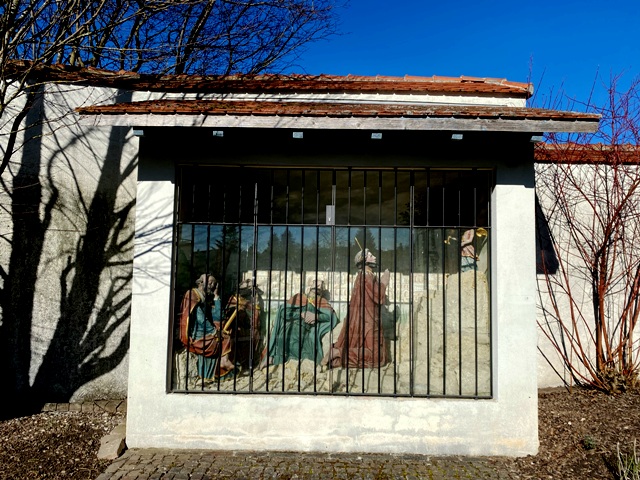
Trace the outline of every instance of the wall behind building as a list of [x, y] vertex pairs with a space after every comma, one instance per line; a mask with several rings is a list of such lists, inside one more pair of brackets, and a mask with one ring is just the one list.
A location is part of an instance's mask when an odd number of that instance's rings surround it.
[[[15, 360], [9, 373], [22, 396], [42, 402], [76, 401], [92, 399], [123, 398], [127, 392], [130, 305], [131, 301], [133, 218], [136, 200], [137, 144], [127, 128], [100, 129], [80, 126], [74, 110], [78, 106], [112, 101], [120, 93], [114, 90], [49, 84], [44, 87], [44, 98], [28, 115], [18, 136], [18, 144], [11, 163], [3, 175], [3, 208], [0, 212], [0, 239], [4, 243], [0, 265], [4, 272], [2, 306], [2, 326], [5, 342]], [[9, 128], [6, 123], [2, 134], [6, 137]]]

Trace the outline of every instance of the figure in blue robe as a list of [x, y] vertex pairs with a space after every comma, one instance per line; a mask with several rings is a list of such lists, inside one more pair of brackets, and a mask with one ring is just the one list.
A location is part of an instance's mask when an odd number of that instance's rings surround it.
[[219, 332], [221, 316], [221, 301], [218, 295], [218, 284], [216, 278], [209, 274], [204, 274], [196, 281], [196, 287], [186, 292], [181, 305], [180, 328], [180, 339], [188, 351], [197, 354], [197, 373], [204, 380], [214, 379], [215, 364], [220, 352], [220, 337]]

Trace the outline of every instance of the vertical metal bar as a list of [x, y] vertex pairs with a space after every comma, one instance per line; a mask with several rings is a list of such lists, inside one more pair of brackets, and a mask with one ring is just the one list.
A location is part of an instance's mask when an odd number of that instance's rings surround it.
[[[443, 309], [443, 336], [442, 340], [443, 344], [443, 396], [447, 393], [446, 387], [447, 355], [447, 338], [446, 334], [447, 330], [446, 301], [447, 290], [446, 277], [446, 257], [447, 253], [446, 248], [443, 245], [442, 266], [443, 303], [442, 307]], [[446, 191], [446, 173], [443, 173], [442, 180], [442, 238], [446, 239], [446, 216], [445, 209], [446, 197], [445, 193]]]
[[[236, 294], [236, 311], [239, 311], [239, 302], [240, 298], [239, 289], [239, 285], [242, 273], [241, 270], [242, 246], [243, 235], [242, 222], [242, 198], [243, 192], [242, 183], [240, 180], [238, 187], [238, 208], [237, 217], [238, 239], [238, 259], [236, 273], [237, 273], [236, 278], [237, 279], [235, 288]], [[236, 319], [233, 323], [233, 332], [234, 340], [233, 357], [231, 360], [235, 368], [237, 362], [239, 327], [239, 317], [236, 317]], [[233, 374], [233, 391], [236, 391], [237, 379], [237, 375]], [[238, 178], [243, 179], [244, 177], [244, 169], [241, 167]]]
[[461, 180], [461, 172], [458, 172], [458, 180], [457, 184], [458, 188], [457, 201], [457, 210], [458, 240], [459, 238], [457, 259], [458, 263], [457, 269], [458, 277], [458, 293], [457, 297], [458, 305], [458, 369], [459, 373], [458, 384], [459, 395], [462, 396], [462, 381], [463, 373], [462, 350], [462, 273], [461, 269], [462, 253], [462, 239], [466, 227], [460, 228], [462, 223], [461, 216], [462, 203]]
[[[330, 242], [330, 255], [331, 281], [330, 290], [332, 294], [334, 293], [335, 277], [337, 266], [336, 258], [337, 254], [337, 237], [336, 226], [337, 222], [335, 213], [337, 198], [337, 171], [332, 169], [331, 203], [334, 208], [333, 222], [330, 226], [331, 237]], [[334, 337], [332, 328], [329, 332], [329, 339], [328, 346], [329, 350], [327, 358], [328, 358], [329, 380], [330, 388], [329, 392], [332, 393], [334, 387], [331, 387], [333, 379], [332, 369], [331, 369], [333, 350]]]
[[[380, 350], [381, 347], [386, 349], [386, 342], [383, 341], [382, 314], [383, 308], [383, 295], [381, 295], [381, 288], [379, 285], [378, 290], [379, 295], [378, 304], [378, 336], [377, 340], [378, 356], [378, 393], [381, 393], [381, 361], [382, 353]], [[382, 171], [378, 171], [378, 255], [379, 259], [378, 264], [378, 275], [380, 275], [382, 259], [382, 230], [381, 226], [382, 212]], [[385, 290], [385, 297], [386, 295], [386, 288]], [[384, 353], [386, 356], [386, 351]]]
[[[257, 294], [257, 267], [258, 233], [258, 211], [259, 207], [258, 196], [258, 182], [254, 180], [254, 194], [253, 217], [253, 244], [252, 267], [254, 301]], [[249, 392], [253, 391], [253, 386], [254, 366], [255, 360], [254, 355], [258, 346], [257, 344], [258, 340], [254, 334], [254, 330], [260, 331], [259, 323], [261, 319], [262, 309], [256, 310], [255, 306], [252, 302], [253, 308], [251, 317], [250, 334], [250, 349], [249, 372], [250, 376], [249, 381]], [[257, 313], [258, 318], [253, 317]]]
[[[212, 205], [211, 201], [212, 193], [212, 186], [210, 182], [207, 187], [207, 202], [206, 206], [207, 210], [205, 218], [207, 219], [207, 250], [206, 254], [205, 283], [205, 319], [207, 316], [207, 311], [209, 308], [207, 301], [206, 288], [208, 284], [208, 275], [212, 273], [211, 268], [211, 225], [209, 222], [211, 218], [212, 210]], [[202, 389], [204, 389], [204, 378], [203, 376], [202, 385]], [[215, 376], [215, 365], [214, 367], [214, 378]], [[211, 317], [211, 321], [213, 322], [213, 317]], [[203, 334], [204, 336], [204, 329]]]
[[[299, 269], [300, 273], [299, 292], [303, 293], [304, 291], [305, 280], [304, 263], [304, 250], [305, 216], [304, 218], [305, 211], [304, 207], [305, 193], [305, 181], [306, 179], [305, 170], [301, 170], [301, 203], [300, 207], [301, 211], [300, 244], [300, 262]], [[298, 358], [297, 381], [297, 391], [300, 392], [301, 388], [302, 340], [302, 321], [298, 321]], [[302, 307], [301, 302], [300, 305]]]
[[[194, 250], [195, 226], [192, 222], [191, 229], [192, 229], [191, 236], [191, 245], [190, 272], [189, 277], [190, 281], [187, 287], [190, 290], [193, 283], [192, 277], [194, 269]], [[189, 345], [190, 341], [190, 335], [187, 335], [186, 356], [185, 367], [186, 371], [185, 382], [185, 389], [189, 390], [188, 382], [190, 365]], [[196, 192], [196, 188], [195, 184], [192, 184], [191, 189], [191, 211], [190, 220], [193, 221], [196, 202], [195, 203]], [[189, 311], [191, 311], [191, 305], [189, 305]]]
[[270, 371], [269, 367], [270, 363], [271, 353], [269, 349], [270, 344], [272, 307], [272, 283], [273, 261], [274, 225], [274, 172], [271, 168], [270, 175], [270, 195], [269, 228], [270, 233], [269, 248], [269, 258], [268, 281], [267, 299], [268, 311], [266, 333], [265, 358], [266, 365], [265, 382], [266, 380], [265, 390], [269, 393], [269, 385]]
[[486, 246], [487, 252], [487, 263], [489, 275], [488, 281], [489, 289], [488, 301], [489, 319], [489, 336], [490, 390], [490, 396], [493, 397], [493, 388], [494, 384], [493, 379], [493, 339], [494, 341], [493, 332], [493, 304], [492, 299], [493, 283], [493, 269], [491, 268], [492, 262], [492, 244], [491, 240], [492, 236], [492, 212], [491, 191], [494, 184], [495, 186], [495, 171], [492, 171], [492, 174], [487, 176], [485, 187], [487, 192], [486, 206], [487, 212], [487, 240]]
[[426, 287], [427, 292], [426, 301], [426, 351], [427, 387], [427, 395], [431, 394], [431, 321], [431, 309], [430, 286], [430, 277], [431, 263], [430, 265], [431, 253], [430, 251], [432, 230], [430, 224], [430, 217], [431, 181], [431, 172], [430, 168], [426, 168], [426, 208], [427, 212], [426, 227], [427, 248], [426, 249]]
[[[171, 294], [172, 296], [170, 303], [173, 309], [172, 323], [169, 327], [170, 338], [172, 339], [168, 353], [171, 359], [171, 365], [175, 360], [177, 350], [181, 350], [183, 345], [178, 334], [177, 340], [175, 333], [177, 329], [179, 334], [182, 305], [184, 298], [184, 293], [180, 291], [180, 287], [177, 280], [182, 269], [177, 262], [177, 253], [180, 242], [183, 237], [184, 227], [184, 220], [183, 211], [181, 207], [183, 199], [184, 183], [184, 173], [182, 168], [176, 167], [176, 185], [174, 201], [174, 220], [176, 227], [174, 231], [173, 239], [172, 271], [173, 279]], [[169, 384], [172, 390], [175, 383], [177, 389], [181, 389], [183, 384], [181, 376], [174, 374], [178, 369], [173, 369], [166, 373], [171, 380]]]
[[[349, 373], [350, 369], [349, 365], [348, 356], [350, 346], [349, 337], [350, 311], [351, 311], [350, 300], [351, 281], [347, 281], [347, 298], [346, 321], [343, 328], [347, 329], [345, 333], [345, 348], [343, 349], [347, 354], [347, 359], [342, 358], [342, 362], [346, 364], [345, 372], [346, 384], [346, 394], [350, 393]], [[348, 173], [348, 202], [347, 207], [348, 211], [347, 224], [347, 256], [348, 260], [347, 265], [347, 279], [349, 278], [349, 274], [351, 262], [351, 206], [352, 184], [352, 170], [349, 166]]]
[[397, 355], [397, 349], [398, 339], [396, 336], [398, 316], [398, 312], [397, 271], [398, 271], [397, 264], [398, 226], [398, 169], [394, 167], [394, 188], [393, 186], [394, 195], [393, 208], [394, 206], [393, 223], [393, 269], [394, 287], [393, 294], [394, 302], [393, 306], [394, 310], [393, 317], [393, 369], [394, 373], [393, 390], [395, 396], [398, 392], [398, 374], [399, 369]]
[[[177, 283], [178, 273], [177, 251], [182, 230], [180, 208], [182, 196], [183, 182], [183, 172], [181, 168], [176, 167], [175, 171], [176, 185], [174, 199], [173, 221], [175, 226], [172, 237], [171, 277], [170, 304], [172, 307], [172, 313], [169, 325], [169, 337], [170, 341], [167, 353], [169, 365], [174, 365], [175, 361], [178, 339], [176, 339], [176, 325], [179, 325], [181, 310], [178, 304], [182, 307], [182, 297], [179, 296]], [[173, 390], [175, 385], [180, 389], [181, 379], [173, 373], [177, 370], [172, 368], [171, 370], [166, 372], [169, 390]], [[176, 302], [177, 298], [181, 299], [179, 304]]]
[[[321, 186], [320, 177], [320, 171], [316, 169], [316, 216], [315, 221], [316, 239], [315, 270], [315, 280], [314, 287], [317, 287], [318, 283], [319, 255], [319, 235], [320, 229], [319, 225], [320, 221], [320, 190]], [[313, 359], [314, 368], [313, 381], [313, 393], [317, 392], [317, 366], [316, 362], [317, 354], [317, 345], [321, 339], [318, 338], [318, 314], [319, 312], [317, 307], [315, 307], [316, 320], [314, 324], [314, 339], [313, 346], [314, 344]], [[314, 291], [315, 298], [317, 304], [317, 292]]]
[[474, 228], [473, 244], [476, 268], [474, 268], [474, 345], [475, 387], [474, 389], [475, 397], [478, 397], [479, 391], [479, 371], [478, 320], [478, 296], [477, 292], [478, 286], [477, 263], [479, 259], [477, 244], [478, 213], [477, 196], [478, 171], [475, 167], [473, 170], [473, 230]]
[[[289, 261], [289, 224], [290, 180], [290, 171], [287, 169], [286, 181], [285, 198], [285, 247], [284, 278], [283, 317], [283, 331], [286, 331], [287, 309], [287, 285]], [[285, 366], [283, 362], [281, 374], [281, 391], [285, 392]], [[283, 360], [286, 347], [286, 335], [283, 335], [282, 344]]]
[[[208, 315], [211, 315], [209, 311], [210, 306], [207, 301], [207, 290], [208, 285], [210, 270], [210, 255], [211, 233], [211, 225], [207, 225], [207, 236], [205, 262], [205, 271], [202, 273], [205, 273], [204, 286], [205, 290], [204, 303], [204, 317], [206, 322]], [[198, 373], [201, 374], [201, 390], [204, 390], [204, 377], [203, 373]], [[204, 326], [203, 328], [203, 337], [204, 335]], [[203, 357], [203, 363], [204, 361], [204, 355]], [[213, 321], [213, 318], [210, 319]]]
[[[190, 365], [190, 358], [189, 351], [191, 336], [187, 334], [186, 357], [186, 366], [185, 389], [189, 391], [189, 384], [188, 384]], [[190, 271], [194, 272], [194, 261], [195, 239], [195, 224], [191, 224], [191, 246]], [[192, 287], [193, 281], [191, 278], [192, 273], [189, 275], [190, 283], [188, 287], [189, 291]], [[191, 312], [191, 294], [189, 297], [189, 312]], [[189, 320], [187, 320], [187, 326], [189, 324]], [[189, 331], [188, 326], [187, 327], [187, 332]]]
[[[222, 258], [221, 287], [219, 287], [222, 292], [226, 291], [227, 261], [227, 253], [226, 249], [227, 245], [227, 234], [229, 226], [227, 224], [227, 189], [226, 182], [220, 182], [222, 190]], [[216, 356], [216, 364], [214, 368], [214, 372], [218, 372], [218, 377], [216, 383], [217, 389], [219, 392], [221, 379], [219, 374], [222, 355], [222, 343]], [[221, 313], [220, 328], [222, 329], [224, 325], [224, 314], [226, 310], [226, 306], [221, 304]], [[220, 341], [222, 342], [222, 332], [221, 334]]]
[[[365, 301], [366, 273], [366, 266], [365, 255], [363, 255], [363, 260], [361, 272], [361, 280], [360, 284], [361, 290], [361, 308], [362, 316], [358, 320], [361, 324], [361, 334], [362, 348], [361, 353], [362, 357], [361, 374], [362, 384], [361, 389], [361, 393], [365, 393], [365, 352], [366, 334], [365, 329], [366, 305]], [[366, 206], [367, 188], [367, 172], [366, 170], [362, 172], [363, 180], [363, 190], [362, 194], [363, 210], [363, 232], [364, 237], [363, 242], [364, 254], [367, 248], [367, 210]]]
[[409, 239], [409, 257], [409, 326], [409, 374], [410, 378], [409, 385], [409, 389], [410, 395], [414, 395], [415, 391], [414, 364], [415, 360], [414, 343], [414, 332], [415, 330], [413, 310], [413, 297], [414, 281], [413, 277], [414, 273], [413, 267], [414, 259], [413, 251], [414, 239], [414, 231], [415, 223], [414, 219], [415, 213], [415, 174], [413, 170], [410, 173], [410, 192]]
[[[190, 278], [194, 271], [195, 265], [195, 257], [194, 253], [195, 249], [195, 224], [192, 224], [191, 247], [191, 273]], [[197, 214], [196, 205], [196, 197], [197, 199], [196, 188], [197, 188], [195, 183], [192, 183], [192, 203], [191, 208], [192, 212], [191, 219], [193, 221]], [[189, 351], [189, 347], [187, 349], [187, 353], [186, 372], [187, 376], [185, 380], [186, 384], [188, 385], [189, 372], [190, 368], [189, 363], [190, 358]], [[187, 335], [188, 340], [187, 341], [188, 343], [187, 348], [189, 345], [191, 340], [190, 335]], [[188, 288], [190, 288], [194, 282], [191, 280]], [[189, 310], [191, 312], [191, 304]], [[188, 319], [186, 323], [189, 323]]]

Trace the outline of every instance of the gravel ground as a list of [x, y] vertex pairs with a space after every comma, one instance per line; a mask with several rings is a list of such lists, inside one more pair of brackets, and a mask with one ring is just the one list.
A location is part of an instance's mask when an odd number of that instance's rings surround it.
[[[640, 394], [636, 392], [613, 396], [577, 389], [570, 393], [565, 388], [539, 392], [539, 426], [540, 448], [538, 455], [514, 459], [501, 457], [488, 459], [504, 479], [616, 479], [615, 468], [611, 468], [618, 445], [623, 452], [630, 452], [635, 439], [640, 438]], [[0, 421], [0, 480], [72, 479], [95, 480], [112, 462], [97, 459], [101, 439], [125, 418], [122, 413], [111, 413], [100, 411], [89, 413], [56, 411]]]
[[0, 421], [0, 480], [38, 480], [42, 479], [53, 480], [91, 480], [97, 478], [111, 462], [107, 460], [99, 460], [97, 456], [101, 438], [110, 432], [119, 423], [124, 420], [124, 414], [104, 412], [65, 412], [55, 411]]

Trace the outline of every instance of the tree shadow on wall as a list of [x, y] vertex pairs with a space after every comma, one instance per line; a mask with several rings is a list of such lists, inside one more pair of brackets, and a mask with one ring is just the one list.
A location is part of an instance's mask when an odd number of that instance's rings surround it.
[[[9, 417], [40, 411], [45, 403], [67, 402], [81, 386], [115, 369], [128, 353], [133, 249], [133, 214], [136, 194], [123, 203], [123, 186], [136, 172], [137, 158], [122, 166], [122, 150], [127, 130], [114, 127], [108, 136], [105, 152], [99, 153], [81, 136], [73, 137], [66, 145], [58, 142], [53, 153], [43, 147], [43, 133], [47, 121], [40, 101], [27, 115], [29, 140], [22, 148], [22, 159], [13, 177], [13, 188], [8, 190], [13, 234], [7, 243], [11, 249], [7, 267], [0, 272], [4, 281], [0, 298], [3, 314], [0, 330], [0, 372], [7, 388], [5, 392], [11, 408], [3, 410], [3, 416]], [[89, 175], [97, 175], [95, 189], [88, 194], [76, 172], [79, 160]], [[60, 285], [37, 283], [39, 275], [44, 271], [49, 279], [54, 268]], [[70, 226], [66, 232], [51, 227], [56, 216]], [[73, 152], [86, 152], [86, 159], [72, 159], [65, 153], [67, 149]], [[38, 345], [46, 345], [46, 352], [33, 352], [32, 334]], [[46, 308], [46, 298], [60, 302], [58, 307]], [[52, 135], [53, 140], [71, 138], [65, 129], [62, 135]], [[72, 194], [60, 193], [61, 178], [65, 181], [64, 188]], [[72, 178], [70, 182], [60, 174], [61, 169]], [[35, 339], [40, 334], [51, 338], [49, 342], [42, 338]], [[68, 148], [80, 144], [83, 148]]]

